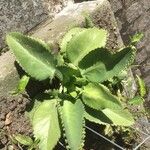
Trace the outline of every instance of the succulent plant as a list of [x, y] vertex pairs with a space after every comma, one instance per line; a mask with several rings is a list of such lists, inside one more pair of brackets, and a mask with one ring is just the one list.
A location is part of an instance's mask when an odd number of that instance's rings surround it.
[[104, 84], [104, 82], [118, 75], [129, 67], [133, 63], [136, 53], [136, 49], [132, 44], [119, 50], [115, 53], [112, 53], [105, 48], [108, 36], [108, 34], [106, 30], [93, 27], [91, 28], [73, 28], [65, 35], [60, 44], [60, 50], [57, 54], [53, 54], [52, 49], [47, 44], [40, 40], [14, 32], [7, 35], [7, 44], [16, 57], [16, 59], [19, 64], [28, 75], [37, 80], [41, 81], [49, 78], [51, 81], [54, 77], [59, 79], [59, 84], [58, 89], [53, 89], [49, 92], [45, 93], [40, 96], [40, 101], [36, 98], [34, 107], [30, 112], [30, 118], [33, 128], [35, 138], [40, 140], [39, 147], [42, 150], [50, 150], [55, 147], [61, 136], [64, 136], [66, 140], [67, 148], [73, 150], [79, 150], [84, 146], [85, 132], [85, 119], [98, 124], [107, 124], [125, 126], [129, 126], [134, 123], [134, 119], [128, 110], [124, 106], [123, 102], [121, 102], [117, 96], [112, 94], [110, 90]]

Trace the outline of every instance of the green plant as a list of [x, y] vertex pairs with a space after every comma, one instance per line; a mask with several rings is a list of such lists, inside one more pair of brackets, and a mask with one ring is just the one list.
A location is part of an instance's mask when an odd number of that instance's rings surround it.
[[[37, 140], [33, 141], [31, 138], [31, 137], [25, 135], [19, 134], [15, 134], [10, 137], [13, 144], [20, 144], [24, 146], [28, 147], [28, 150], [32, 150], [37, 149], [39, 140]], [[24, 149], [21, 147], [20, 145], [21, 149]]]
[[143, 80], [137, 75], [136, 74], [137, 80], [137, 81], [139, 88], [137, 95], [133, 98], [128, 101], [129, 104], [134, 105], [138, 105], [143, 104], [145, 95], [146, 95], [146, 86], [144, 80]]
[[13, 96], [14, 95], [21, 94], [23, 92], [24, 92], [25, 89], [28, 83], [30, 78], [28, 76], [24, 75], [20, 80], [18, 84], [16, 89], [14, 90], [16, 91], [12, 91]]
[[56, 89], [52, 89], [37, 97], [35, 101], [32, 109], [29, 113], [34, 132], [35, 139], [40, 139], [39, 148], [43, 150], [49, 150], [54, 148], [62, 135], [66, 138], [67, 148], [73, 150], [81, 149], [84, 145], [85, 131], [84, 124], [85, 126], [85, 119], [100, 124], [106, 124], [126, 126], [131, 126], [134, 122], [132, 115], [125, 108], [125, 104], [119, 100], [119, 98], [111, 93], [109, 89], [104, 84], [104, 82], [114, 77], [119, 75], [119, 73], [127, 69], [133, 63], [136, 52], [136, 48], [132, 44], [114, 53], [109, 52], [105, 47], [107, 40], [108, 34], [106, 30], [95, 28], [73, 28], [65, 35], [60, 44], [60, 52], [56, 53], [53, 53], [52, 49], [45, 43], [43, 41], [14, 32], [7, 35], [7, 43], [9, 47], [15, 55], [17, 61], [20, 65], [32, 78], [41, 81], [49, 78], [51, 80], [55, 78], [59, 79], [59, 85]]

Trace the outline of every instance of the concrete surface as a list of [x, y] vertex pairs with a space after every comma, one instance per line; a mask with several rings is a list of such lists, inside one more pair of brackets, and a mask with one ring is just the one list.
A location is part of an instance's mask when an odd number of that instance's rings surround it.
[[2, 49], [5, 45], [5, 34], [8, 32], [13, 31], [17, 31], [26, 32], [40, 23], [48, 17], [53, 18], [55, 14], [56, 14], [66, 6], [68, 2], [72, 1], [70, 0], [0, 0], [0, 49]]

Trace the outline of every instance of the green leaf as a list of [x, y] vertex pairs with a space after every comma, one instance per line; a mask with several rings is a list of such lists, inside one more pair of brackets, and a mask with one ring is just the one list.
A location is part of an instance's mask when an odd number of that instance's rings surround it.
[[112, 121], [101, 111], [92, 109], [92, 108], [85, 106], [85, 118], [90, 121], [101, 125], [102, 124], [107, 125], [108, 124], [112, 124]]
[[54, 55], [54, 57], [57, 62], [57, 66], [61, 66], [64, 65], [64, 60], [63, 55], [62, 55], [59, 53], [58, 53]]
[[60, 130], [58, 118], [57, 107], [57, 101], [56, 99], [52, 99], [50, 100], [46, 100], [42, 102], [41, 103], [38, 107], [34, 113], [32, 123], [33, 128], [34, 132], [33, 131], [35, 138], [40, 140], [39, 144], [39, 148], [42, 150], [52, 150], [56, 145], [61, 135]]
[[131, 44], [135, 44], [140, 41], [143, 37], [144, 36], [143, 33], [138, 33], [134, 35], [134, 36], [130, 38], [131, 42]]
[[94, 82], [102, 82], [110, 79], [114, 77], [114, 76], [118, 76], [121, 72], [129, 68], [129, 67], [133, 62], [135, 58], [136, 50], [134, 47], [128, 47], [114, 54], [111, 54], [108, 50], [101, 48], [102, 49], [97, 49], [88, 54], [79, 64], [79, 67], [81, 71], [82, 76], [86, 77], [89, 81]]
[[29, 146], [28, 150], [34, 150], [38, 149], [39, 140], [35, 140], [32, 145]]
[[69, 83], [70, 85], [71, 80], [75, 75], [78, 76], [79, 74], [79, 70], [76, 69], [71, 67], [72, 66], [59, 66], [58, 68], [63, 76], [63, 82], [64, 84]]
[[66, 33], [62, 40], [60, 44], [60, 51], [62, 52], [66, 52], [66, 48], [68, 43], [71, 39], [72, 37], [78, 34], [83, 30], [85, 29], [83, 28], [76, 27], [74, 28], [68, 31], [70, 32]]
[[81, 149], [83, 145], [84, 131], [84, 126], [83, 128], [84, 122], [84, 108], [82, 103], [81, 100], [77, 100], [74, 102], [72, 102], [68, 100], [64, 100], [60, 110], [61, 112], [62, 121], [65, 132], [65, 137], [66, 135], [68, 145], [71, 150], [77, 150]]
[[98, 124], [102, 124], [107, 125], [109, 124], [114, 125], [129, 126], [133, 124], [134, 122], [132, 115], [126, 110], [120, 109], [116, 110], [118, 109], [113, 109], [113, 110], [108, 108], [101, 110], [102, 111], [92, 109], [92, 108], [86, 106], [85, 109], [85, 118], [90, 121]]
[[144, 97], [146, 94], [146, 86], [144, 80], [143, 80], [137, 75], [136, 75], [139, 87], [141, 97]]
[[116, 110], [118, 109], [112, 109], [114, 110], [107, 108], [101, 111], [112, 121], [114, 125], [129, 126], [134, 124], [134, 120], [132, 116], [127, 110], [121, 110], [123, 109], [118, 110], [120, 109]]
[[28, 83], [30, 78], [28, 76], [24, 75], [20, 80], [18, 84], [17, 89], [13, 92], [11, 93], [14, 94], [19, 94], [25, 91], [25, 89]]
[[53, 57], [52, 54], [50, 54], [48, 47], [44, 42], [39, 42], [39, 40], [36, 40], [30, 37], [24, 35], [20, 33], [13, 32], [9, 34], [8, 34], [6, 38], [8, 46], [12, 51], [16, 57], [16, 59], [20, 65], [27, 73], [33, 77], [38, 80], [43, 80], [48, 78], [49, 77], [52, 79], [54, 77], [56, 69], [55, 66], [56, 65]]
[[28, 117], [29, 117], [30, 121], [32, 122], [34, 115], [34, 114], [43, 101], [47, 101], [50, 100], [51, 96], [50, 98], [50, 94], [44, 93], [40, 94], [42, 93], [38, 94], [33, 98], [31, 102], [32, 102], [30, 106], [31, 107], [28, 107], [26, 112]]
[[94, 24], [89, 14], [84, 14], [85, 20], [85, 28], [90, 28], [94, 27]]
[[128, 103], [132, 105], [139, 105], [143, 104], [144, 100], [141, 96], [135, 96], [135, 97], [129, 100]]
[[122, 108], [121, 104], [116, 96], [112, 95], [109, 90], [108, 88], [101, 84], [97, 84], [89, 83], [88, 85], [84, 87], [84, 89], [82, 93], [82, 99], [85, 104], [92, 108], [97, 110], [101, 110], [106, 108], [115, 109], [120, 109]]
[[83, 86], [87, 84], [87, 80], [85, 78], [75, 77], [75, 84], [81, 86]]
[[28, 136], [20, 134], [16, 134], [12, 136], [16, 139], [14, 140], [16, 140], [21, 144], [28, 146], [32, 145], [33, 144], [33, 140]]
[[107, 31], [103, 30], [104, 29], [92, 28], [88, 28], [90, 29], [85, 29], [78, 34], [76, 35], [72, 38], [71, 39], [67, 45], [67, 46], [66, 50], [68, 58], [71, 62], [72, 63], [76, 66], [77, 66], [80, 61], [90, 52], [98, 48], [104, 47], [106, 45], [107, 35]]

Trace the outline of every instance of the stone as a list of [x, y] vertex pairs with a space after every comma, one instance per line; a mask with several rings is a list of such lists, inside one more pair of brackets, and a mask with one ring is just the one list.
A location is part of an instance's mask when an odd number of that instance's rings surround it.
[[150, 18], [150, 14], [149, 16], [150, 12], [149, 10], [148, 12], [146, 12], [137, 19], [134, 23], [133, 29], [136, 31], [141, 30], [139, 31], [143, 31], [149, 29], [150, 25], [150, 20], [149, 22]]
[[84, 0], [74, 0], [75, 3], [80, 3], [86, 1]]
[[0, 96], [4, 96], [9, 95], [11, 91], [13, 91], [16, 87], [18, 83], [19, 79], [19, 75], [16, 68], [14, 64], [15, 60], [14, 56], [9, 52], [9, 51], [5, 53], [1, 56], [0, 57], [0, 63], [1, 61], [0, 66], [1, 70], [0, 71]]
[[12, 122], [12, 113], [10, 112], [6, 115], [5, 124], [6, 125], [10, 125]]
[[[137, 48], [140, 49], [141, 49], [141, 47], [145, 52], [145, 49], [142, 48], [145, 48], [147, 48], [148, 51], [149, 48], [146, 47], [150, 47], [148, 46], [150, 43], [150, 36], [149, 38], [150, 33], [150, 29], [147, 29], [149, 30], [144, 30], [146, 31], [142, 32], [144, 35], [142, 39], [140, 39], [142, 40], [137, 43]], [[149, 51], [150, 51], [150, 50], [149, 50]]]
[[109, 34], [109, 38], [108, 38], [106, 47], [111, 51], [115, 51], [114, 52], [119, 48], [123, 46], [123, 44], [119, 31], [116, 20], [115, 19], [113, 12], [112, 12], [110, 4], [108, 4], [108, 2], [100, 8], [95, 11], [90, 15], [95, 25], [96, 26], [100, 28], [103, 28], [107, 30]]
[[146, 50], [148, 54], [148, 58], [150, 58], [150, 43], [147, 42]]
[[127, 76], [122, 80], [123, 90], [124, 88], [123, 94], [125, 97], [132, 98], [134, 97], [137, 91], [137, 87], [136, 83], [134, 79], [133, 73], [132, 72], [130, 68], [127, 73]]
[[150, 1], [148, 0], [142, 0], [140, 1], [144, 9], [147, 10], [150, 8]]
[[[123, 46], [123, 45], [115, 19], [113, 14], [111, 10], [111, 6], [107, 0], [103, 0], [99, 1], [100, 0], [96, 1], [86, 2], [74, 4], [67, 7], [61, 12], [57, 15], [56, 14], [55, 18], [53, 22], [51, 22], [51, 19], [48, 19], [33, 30], [29, 34], [35, 37], [39, 38], [50, 44], [52, 43], [54, 46], [55, 44], [54, 49], [58, 50], [58, 44], [63, 35], [71, 28], [75, 26], [84, 26], [84, 17], [83, 13], [88, 13], [92, 16], [94, 16], [92, 18], [96, 26], [106, 28], [109, 32], [110, 33], [108, 45], [109, 48], [111, 49], [115, 48], [111, 46], [115, 46], [116, 49]], [[17, 70], [15, 66], [14, 65], [14, 57], [9, 51], [0, 56], [0, 68], [2, 68], [0, 71], [0, 97], [2, 96], [6, 96], [11, 91], [15, 89], [19, 79], [19, 75]]]
[[138, 2], [135, 3], [129, 7], [126, 11], [127, 22], [128, 21], [130, 23], [134, 21], [136, 19], [143, 13], [143, 9], [140, 3]]
[[147, 59], [143, 65], [142, 68], [142, 73], [144, 76], [148, 76], [149, 78], [149, 83], [150, 81], [150, 59]]
[[[149, 137], [149, 133], [150, 129], [149, 122], [148, 118], [145, 116], [141, 117], [137, 120], [137, 121], [134, 127], [135, 130], [136, 128], [136, 132], [137, 131], [139, 136], [137, 140], [140, 142], [138, 143], [140, 143], [146, 139], [146, 138], [148, 139], [143, 143], [144, 147], [142, 148], [143, 147], [139, 147], [146, 150], [149, 150], [150, 146], [150, 139], [147, 138], [148, 137]], [[144, 108], [140, 108], [141, 111], [143, 109], [144, 111]]]
[[69, 1], [72, 1], [70, 0], [22, 0], [0, 0], [0, 49], [4, 47], [5, 45], [5, 41], [4, 43], [5, 38], [5, 34], [11, 31], [17, 31], [26, 32], [40, 23], [48, 17], [52, 17], [50, 18], [52, 19], [54, 15], [60, 11], [65, 6], [66, 6]]
[[65, 8], [62, 12], [57, 15], [56, 14], [55, 20], [51, 24], [49, 20], [39, 26], [32, 31], [31, 32], [33, 36], [38, 37], [39, 37], [50, 44], [56, 45], [57, 47], [58, 43], [58, 42], [69, 29], [76, 26], [84, 26], [83, 21], [84, 23], [84, 13], [86, 13], [90, 15], [92, 20], [95, 24], [95, 26], [102, 28], [104, 28], [108, 30], [110, 35], [109, 34], [108, 46], [111, 50], [115, 48], [123, 46], [122, 40], [120, 36], [116, 21], [113, 14], [111, 10], [111, 7], [108, 1], [106, 0], [100, 0], [102, 1], [97, 0], [99, 1], [88, 2], [78, 3]]
[[122, 0], [122, 5], [123, 3], [124, 8], [128, 8], [133, 4], [142, 0]]
[[139, 65], [140, 64], [146, 60], [147, 58], [147, 52], [142, 50], [143, 51], [138, 52], [138, 53], [136, 57], [136, 61]]
[[[149, 93], [150, 93], [150, 60], [148, 57], [147, 59], [143, 65], [142, 64], [141, 68], [142, 76], [144, 77], [142, 77], [145, 82]], [[148, 100], [150, 100], [149, 98]]]
[[112, 5], [111, 5], [113, 12], [115, 12], [121, 9], [122, 9], [123, 5], [122, 7], [122, 1], [120, 0], [109, 0], [111, 4], [114, 4]]
[[[146, 73], [148, 73], [149, 74], [145, 76], [144, 79], [145, 82], [149, 93], [150, 91], [150, 75], [149, 77], [150, 72], [150, 71]], [[150, 100], [149, 98], [148, 100]]]

